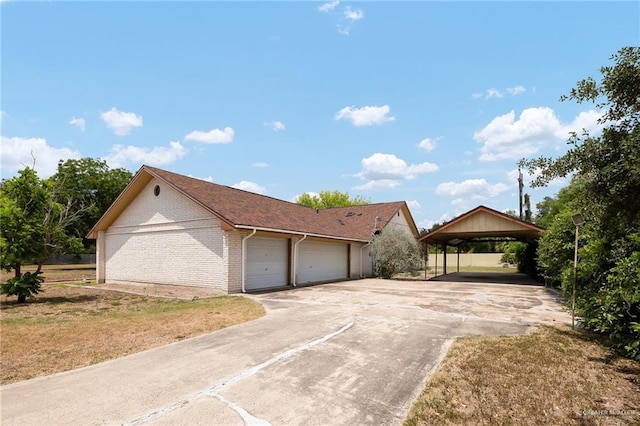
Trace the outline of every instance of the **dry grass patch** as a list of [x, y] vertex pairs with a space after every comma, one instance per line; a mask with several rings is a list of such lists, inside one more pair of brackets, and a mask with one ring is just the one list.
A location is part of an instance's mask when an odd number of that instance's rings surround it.
[[189, 301], [148, 297], [100, 290], [89, 287], [70, 287], [63, 285], [43, 285], [44, 291], [25, 304], [17, 304], [14, 297], [8, 300], [4, 296], [0, 302], [0, 341], [2, 353], [0, 359], [0, 385], [81, 367], [159, 346], [255, 319], [264, 315], [264, 310], [260, 304], [248, 298], [231, 296]]
[[404, 423], [405, 426], [422, 425], [496, 424], [505, 425], [601, 425], [640, 424], [640, 363], [618, 357], [607, 347], [599, 343], [598, 337], [584, 331], [543, 327], [528, 335], [500, 337], [470, 337], [456, 340], [438, 369], [431, 378]]

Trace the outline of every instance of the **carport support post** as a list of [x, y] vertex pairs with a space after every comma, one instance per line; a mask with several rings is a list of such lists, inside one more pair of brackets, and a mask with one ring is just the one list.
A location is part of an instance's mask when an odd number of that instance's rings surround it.
[[460, 245], [458, 245], [457, 248], [457, 272], [460, 272]]
[[438, 248], [438, 244], [436, 241], [435, 248], [435, 264], [434, 277], [436, 277], [438, 276], [437, 272], [438, 266], [438, 261], [437, 263], [438, 258], [437, 254]]
[[445, 242], [443, 245], [443, 274], [446, 275], [447, 273], [447, 245]]

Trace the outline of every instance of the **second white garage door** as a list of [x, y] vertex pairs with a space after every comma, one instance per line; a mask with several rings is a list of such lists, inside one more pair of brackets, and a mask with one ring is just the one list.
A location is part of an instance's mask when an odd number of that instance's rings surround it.
[[288, 254], [289, 240], [281, 238], [252, 237], [247, 240], [247, 272], [245, 284], [245, 288], [247, 291], [286, 286], [288, 279]]
[[340, 243], [317, 241], [304, 241], [299, 245], [299, 249], [297, 273], [297, 283], [302, 284], [327, 281], [346, 279], [348, 275], [348, 244]]

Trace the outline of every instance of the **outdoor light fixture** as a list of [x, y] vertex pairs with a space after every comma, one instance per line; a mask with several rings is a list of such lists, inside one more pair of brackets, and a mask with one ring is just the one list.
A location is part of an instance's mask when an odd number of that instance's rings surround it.
[[577, 213], [572, 215], [572, 220], [575, 226], [580, 226], [584, 224], [585, 222], [584, 218], [581, 213]]
[[577, 271], [578, 249], [578, 243], [579, 227], [585, 223], [585, 220], [581, 213], [576, 213], [572, 215], [572, 220], [575, 227], [575, 241], [573, 275], [572, 303], [572, 329], [575, 329], [575, 303], [576, 293]]

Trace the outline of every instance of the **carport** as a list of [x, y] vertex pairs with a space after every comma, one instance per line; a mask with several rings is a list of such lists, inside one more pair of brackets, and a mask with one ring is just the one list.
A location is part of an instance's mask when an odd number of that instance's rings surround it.
[[[456, 271], [459, 272], [460, 245], [466, 242], [500, 240], [522, 241], [529, 243], [536, 241], [544, 229], [534, 224], [527, 222], [490, 208], [481, 205], [461, 215], [442, 226], [418, 238], [419, 242], [423, 244], [426, 253], [428, 253], [429, 246], [442, 247], [443, 254], [443, 274], [447, 275], [447, 247], [452, 246], [457, 248], [458, 259]], [[436, 276], [438, 267], [436, 263], [435, 268]]]

